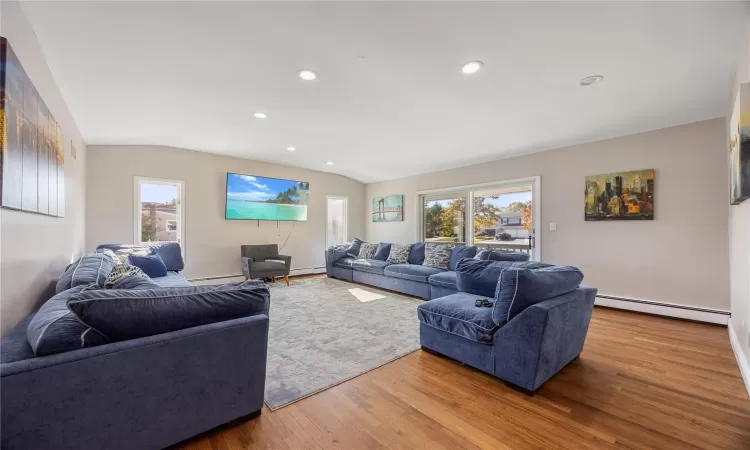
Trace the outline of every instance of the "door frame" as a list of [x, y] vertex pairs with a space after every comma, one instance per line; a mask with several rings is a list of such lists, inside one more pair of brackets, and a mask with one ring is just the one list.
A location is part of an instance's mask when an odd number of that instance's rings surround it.
[[344, 243], [348, 238], [348, 229], [349, 217], [348, 202], [349, 198], [348, 196], [332, 195], [326, 195], [325, 222], [324, 226], [325, 230], [326, 249], [330, 247], [331, 244], [328, 241], [328, 227], [329, 205], [329, 199], [334, 199], [343, 200], [344, 203], [343, 208], [344, 221], [343, 226]]
[[474, 190], [523, 184], [532, 184], [532, 200], [534, 240], [534, 260], [542, 261], [542, 223], [541, 175], [527, 177], [474, 184], [424, 190], [417, 191], [414, 197], [414, 201], [417, 206], [415, 210], [415, 226], [414, 235], [416, 240], [422, 240], [423, 212], [424, 205], [421, 200], [422, 196], [438, 194], [466, 194], [466, 207], [467, 220], [465, 220], [465, 235], [473, 246], [473, 194]]

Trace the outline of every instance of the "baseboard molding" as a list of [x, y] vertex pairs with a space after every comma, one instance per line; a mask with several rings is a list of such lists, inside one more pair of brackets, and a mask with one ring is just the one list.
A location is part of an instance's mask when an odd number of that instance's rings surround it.
[[750, 395], [750, 367], [741, 347], [738, 337], [730, 321], [728, 327], [729, 340], [740, 370], [748, 395]]
[[718, 310], [644, 300], [605, 295], [598, 295], [595, 301], [596, 305], [600, 306], [620, 309], [681, 319], [724, 325], [729, 323], [730, 311]]
[[[325, 267], [311, 267], [309, 268], [296, 268], [290, 269], [290, 276], [294, 276], [312, 274], [319, 274], [327, 272]], [[230, 275], [225, 275], [205, 277], [201, 277], [188, 279], [189, 282], [198, 282], [216, 280], [236, 278], [244, 278], [244, 274], [228, 274]]]

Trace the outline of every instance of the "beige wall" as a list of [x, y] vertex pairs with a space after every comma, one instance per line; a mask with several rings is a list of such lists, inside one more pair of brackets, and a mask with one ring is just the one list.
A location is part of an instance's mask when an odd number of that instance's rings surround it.
[[[292, 255], [292, 268], [324, 267], [326, 195], [349, 196], [349, 236], [362, 235], [364, 211], [363, 207], [364, 185], [347, 177], [321, 172], [176, 148], [145, 146], [90, 146], [88, 156], [87, 198], [88, 202], [87, 225], [87, 249], [92, 250], [100, 243], [132, 243], [134, 238], [134, 176], [140, 176], [184, 181], [186, 269], [183, 274], [189, 278], [230, 275], [241, 273], [239, 250], [241, 244], [283, 243], [293, 226], [293, 232], [282, 254]], [[236, 221], [224, 219], [226, 172], [306, 181], [310, 183], [308, 222], [280, 222], [270, 221]]]
[[[727, 310], [729, 306], [728, 246], [727, 227], [728, 205], [724, 118], [708, 121], [444, 171], [367, 185], [366, 194], [368, 205], [373, 196], [405, 194], [405, 222], [374, 223], [366, 217], [366, 240], [408, 243], [416, 240], [415, 219], [416, 191], [536, 176], [541, 176], [542, 194], [542, 256], [544, 261], [579, 266], [585, 274], [585, 283], [597, 287], [602, 294]], [[655, 168], [655, 221], [584, 222], [584, 176], [646, 168]], [[550, 222], [557, 222], [557, 231], [549, 231]]]
[[[729, 215], [729, 241], [731, 280], [731, 308], [732, 314], [731, 321], [739, 342], [747, 359], [750, 360], [750, 329], [748, 325], [750, 321], [750, 199], [738, 205], [730, 206]], [[750, 19], [749, 17], [745, 42], [740, 53], [734, 88], [729, 105], [727, 116], [726, 144], [728, 149], [728, 123], [737, 90], [740, 83], [750, 82]]]
[[[50, 72], [32, 29], [19, 4], [15, 2], [0, 2], [0, 34], [6, 37], [44, 101], [62, 128], [65, 140], [65, 165], [66, 213], [64, 218], [56, 218], [4, 209], [0, 211], [1, 230], [0, 237], [0, 333], [4, 336], [39, 303], [54, 293], [51, 289], [60, 274], [71, 261], [83, 252], [85, 231], [85, 176], [86, 146]], [[77, 159], [73, 160], [70, 151], [71, 139], [77, 150]]]

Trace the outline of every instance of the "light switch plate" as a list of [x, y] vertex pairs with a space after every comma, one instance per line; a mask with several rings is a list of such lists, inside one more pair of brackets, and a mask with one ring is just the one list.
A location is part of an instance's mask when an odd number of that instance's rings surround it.
[[554, 223], [550, 223], [549, 227], [550, 231], [556, 231], [557, 229], [557, 224], [553, 222]]

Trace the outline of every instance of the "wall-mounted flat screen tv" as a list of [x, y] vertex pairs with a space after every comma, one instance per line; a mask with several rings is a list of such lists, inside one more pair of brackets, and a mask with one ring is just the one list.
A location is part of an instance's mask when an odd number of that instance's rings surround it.
[[283, 221], [306, 221], [308, 211], [309, 183], [307, 182], [230, 173], [227, 173], [225, 218], [229, 220], [260, 220]]

